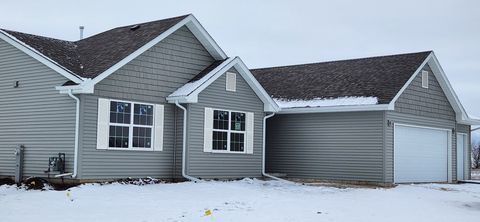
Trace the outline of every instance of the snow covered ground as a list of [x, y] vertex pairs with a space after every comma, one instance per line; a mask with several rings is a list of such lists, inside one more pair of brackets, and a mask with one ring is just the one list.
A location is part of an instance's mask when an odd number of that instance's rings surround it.
[[480, 185], [474, 184], [451, 185], [443, 184], [402, 185], [389, 189], [351, 188], [343, 189], [320, 186], [305, 186], [278, 182], [245, 179], [241, 181], [229, 182], [214, 182], [162, 184], [140, 186], [115, 184], [107, 185], [89, 184], [73, 188], [68, 191], [33, 191], [18, 190], [15, 186], [0, 186], [0, 221], [129, 221], [141, 222], [146, 221], [226, 221], [230, 222], [241, 221], [303, 221], [421, 221], [477, 221], [480, 216]]

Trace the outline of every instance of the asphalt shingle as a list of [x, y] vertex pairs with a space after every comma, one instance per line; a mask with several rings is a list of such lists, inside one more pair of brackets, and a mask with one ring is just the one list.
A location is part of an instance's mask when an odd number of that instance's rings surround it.
[[423, 52], [375, 57], [316, 63], [266, 68], [254, 69], [250, 70], [256, 78], [269, 94], [275, 99], [294, 100], [309, 100], [321, 98], [362, 97], [377, 97], [379, 104], [388, 104], [429, 55], [431, 51]]

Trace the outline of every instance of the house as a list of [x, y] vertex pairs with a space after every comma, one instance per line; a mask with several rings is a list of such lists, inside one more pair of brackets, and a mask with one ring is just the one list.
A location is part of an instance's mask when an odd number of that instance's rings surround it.
[[471, 125], [480, 122], [469, 117], [462, 106], [432, 51], [415, 53], [328, 62], [251, 70], [255, 76], [280, 107], [280, 112], [269, 120], [267, 127], [267, 171], [293, 178], [311, 178], [341, 181], [365, 181], [385, 184], [419, 182], [450, 182], [470, 178], [470, 156], [471, 152], [470, 135]]
[[270, 176], [266, 171], [290, 178], [298, 178], [385, 183], [454, 181], [468, 178], [470, 125], [480, 123], [468, 116], [458, 100], [433, 53], [429, 52], [283, 67], [249, 70], [239, 57], [228, 57], [192, 14], [167, 19], [116, 28], [76, 41], [67, 41], [0, 29], [0, 177], [23, 177], [62, 178], [75, 182], [109, 180], [130, 177], [152, 177], [168, 179], [227, 179]]
[[[23, 177], [48, 177], [62, 176], [66, 179], [72, 178], [77, 181], [93, 181], [132, 177], [180, 178], [237, 178], [262, 176], [262, 157], [263, 119], [265, 112], [277, 112], [277, 106], [238, 57], [228, 58], [192, 14], [178, 17], [117, 28], [74, 42], [54, 39], [7, 30], [0, 30], [0, 114], [0, 176], [13, 176], [15, 172], [15, 161], [14, 148], [20, 145], [24, 146]], [[49, 157], [55, 157], [59, 153], [65, 153], [65, 172], [47, 172]]]

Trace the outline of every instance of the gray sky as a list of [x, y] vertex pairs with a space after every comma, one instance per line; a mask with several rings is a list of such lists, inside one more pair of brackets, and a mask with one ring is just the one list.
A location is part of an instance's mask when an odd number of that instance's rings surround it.
[[239, 56], [252, 68], [303, 63], [429, 50], [434, 50], [458, 95], [469, 113], [480, 118], [480, 1], [422, 1], [418, 0], [386, 1], [279, 1], [252, 1], [248, 0], [226, 1], [141, 1], [100, 0], [94, 1], [37, 1], [7, 0], [2, 2], [2, 12], [0, 16], [0, 27], [41, 35], [75, 41], [78, 37], [78, 25], [86, 25], [86, 36], [119, 26], [160, 19], [184, 14], [193, 13], [229, 56]]

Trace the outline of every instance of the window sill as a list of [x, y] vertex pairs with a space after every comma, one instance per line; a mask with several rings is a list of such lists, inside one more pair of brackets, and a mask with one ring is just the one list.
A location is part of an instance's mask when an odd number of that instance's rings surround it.
[[152, 148], [109, 148], [111, 147], [104, 149], [96, 149], [99, 150], [104, 150], [121, 151], [127, 151], [132, 152], [136, 151], [147, 152], [158, 152], [161, 150], [155, 150]]
[[211, 153], [218, 154], [249, 154], [247, 153], [245, 152], [247, 151], [240, 152], [226, 151], [216, 150], [212, 150]]

